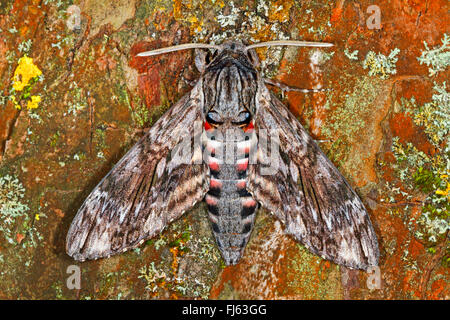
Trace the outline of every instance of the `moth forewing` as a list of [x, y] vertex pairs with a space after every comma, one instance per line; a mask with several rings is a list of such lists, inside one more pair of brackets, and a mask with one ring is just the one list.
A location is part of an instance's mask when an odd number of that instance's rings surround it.
[[[199, 96], [199, 90], [194, 89], [168, 110], [155, 124], [115, 166], [94, 189], [77, 212], [67, 235], [66, 252], [75, 259], [81, 261], [106, 257], [123, 252], [138, 246], [145, 240], [154, 236], [160, 232], [172, 221], [180, 216], [198, 201], [202, 200], [207, 190], [208, 181], [206, 164], [196, 162], [194, 156], [198, 156], [200, 146], [193, 152], [188, 152], [188, 159], [177, 158], [172, 162], [170, 153], [176, 146], [193, 145], [195, 121], [203, 122], [202, 100]], [[189, 142], [182, 142], [188, 137]], [[200, 81], [197, 85], [202, 86]]]
[[249, 182], [248, 186], [250, 191], [263, 206], [268, 208], [284, 222], [287, 232], [292, 235], [314, 253], [340, 264], [351, 268], [366, 269], [371, 266], [378, 265], [379, 252], [376, 235], [374, 231], [367, 212], [358, 196], [348, 183], [286, 107], [271, 94], [269, 101], [262, 101], [258, 108], [255, 125], [258, 130], [266, 130], [279, 133], [279, 137], [269, 135], [267, 140], [277, 139], [280, 147], [278, 160], [280, 169], [274, 174], [266, 175], [261, 164], [257, 164], [250, 168]]

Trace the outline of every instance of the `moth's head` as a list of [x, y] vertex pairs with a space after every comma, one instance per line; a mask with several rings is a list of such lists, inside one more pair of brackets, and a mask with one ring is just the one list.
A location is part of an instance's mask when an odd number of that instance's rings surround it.
[[198, 54], [197, 52], [196, 61], [197, 67], [202, 74], [201, 76], [204, 99], [204, 112], [206, 121], [213, 127], [217, 127], [224, 126], [224, 128], [247, 126], [256, 110], [255, 101], [255, 97], [259, 82], [259, 75], [256, 68], [259, 63], [254, 50], [247, 50], [247, 48], [242, 42], [236, 41], [226, 41], [214, 53]]
[[187, 49], [196, 49], [195, 63], [201, 74], [201, 82], [204, 99], [204, 113], [207, 122], [214, 126], [240, 126], [248, 124], [256, 112], [255, 97], [260, 82], [259, 75], [256, 69], [260, 63], [254, 49], [259, 47], [272, 46], [291, 46], [328, 47], [333, 45], [329, 43], [325, 43], [283, 40], [284, 41], [272, 41], [254, 44], [248, 46], [239, 41], [231, 40], [220, 45], [191, 43], [159, 49], [138, 54], [138, 56], [149, 56]]
[[254, 49], [248, 50], [246, 45], [245, 45], [240, 41], [230, 40], [225, 42], [216, 49], [208, 51], [196, 49], [195, 63], [198, 70], [202, 73], [209, 69], [209, 70], [223, 66], [225, 64], [239, 64], [247, 68], [255, 70], [259, 65], [259, 59]]

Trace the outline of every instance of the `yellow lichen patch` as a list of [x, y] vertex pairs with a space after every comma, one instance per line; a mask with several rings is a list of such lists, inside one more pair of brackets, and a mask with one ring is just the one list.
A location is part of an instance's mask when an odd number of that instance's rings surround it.
[[[179, 21], [183, 21], [189, 23], [190, 33], [192, 35], [202, 31], [202, 27], [204, 23], [203, 21], [203, 17], [199, 20], [195, 14], [195, 12], [191, 11], [192, 7], [192, 2], [187, 1], [186, 3], [179, 0], [175, 0], [173, 3], [173, 15], [175, 19]], [[201, 3], [199, 7], [202, 7]], [[186, 10], [182, 10], [184, 7]]]
[[33, 59], [28, 57], [29, 56], [25, 55], [19, 59], [18, 65], [14, 73], [13, 80], [13, 88], [17, 91], [21, 91], [29, 84], [30, 80], [41, 75], [42, 71], [33, 63]]
[[269, 8], [269, 13], [268, 17], [271, 22], [285, 22], [289, 21], [289, 16], [290, 10], [293, 4], [293, 2], [282, 0], [277, 0], [272, 2]]
[[436, 194], [441, 195], [445, 197], [449, 197], [450, 189], [450, 183], [447, 183], [447, 185], [446, 190], [441, 190], [439, 189], [435, 191]]
[[173, 14], [174, 18], [178, 20], [183, 20], [185, 17], [185, 13], [181, 10], [184, 8], [186, 8], [189, 12], [192, 8], [192, 0], [174, 0], [173, 3]]
[[16, 97], [12, 95], [10, 98], [15, 108], [19, 110], [21, 109], [21, 107], [16, 98], [14, 98]]
[[41, 101], [41, 97], [37, 95], [38, 96], [31, 96], [31, 100], [27, 102], [27, 110], [36, 109]]
[[226, 5], [225, 4], [223, 0], [218, 0], [212, 1], [210, 0], [210, 2], [216, 5], [217, 5], [221, 8], [222, 8]]
[[192, 16], [187, 19], [190, 24], [190, 32], [191, 34], [195, 34], [195, 32], [200, 32], [202, 29], [203, 23], [202, 19], [200, 22], [196, 16]]

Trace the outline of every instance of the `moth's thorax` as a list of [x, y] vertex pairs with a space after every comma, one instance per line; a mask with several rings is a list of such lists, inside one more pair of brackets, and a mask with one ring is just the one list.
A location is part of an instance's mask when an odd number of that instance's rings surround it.
[[211, 111], [215, 112], [217, 117], [217, 121], [223, 122], [230, 121], [237, 121], [241, 112], [247, 110], [253, 115], [256, 109], [255, 104], [255, 98], [257, 91], [258, 80], [259, 76], [246, 53], [242, 51], [224, 48], [214, 59], [208, 66], [202, 76], [202, 81], [204, 100], [204, 113]]

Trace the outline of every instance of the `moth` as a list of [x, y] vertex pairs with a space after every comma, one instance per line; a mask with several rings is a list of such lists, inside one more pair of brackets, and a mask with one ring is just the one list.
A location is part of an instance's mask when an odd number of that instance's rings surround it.
[[[219, 249], [227, 266], [239, 263], [253, 228], [257, 208], [262, 207], [274, 214], [283, 224], [286, 232], [315, 254], [349, 268], [364, 269], [378, 265], [379, 253], [377, 238], [367, 212], [361, 200], [349, 184], [287, 108], [267, 89], [265, 80], [258, 71], [258, 63], [255, 48], [265, 46], [284, 45], [326, 47], [332, 44], [300, 41], [272, 41], [246, 46], [240, 41], [227, 41], [221, 45], [187, 44], [141, 53], [140, 57], [187, 49], [213, 49], [215, 54], [199, 52], [194, 60], [201, 74], [193, 89], [172, 106], [99, 183], [83, 203], [76, 215], [67, 234], [66, 252], [77, 261], [108, 257], [136, 247], [158, 234], [168, 225], [200, 201], [206, 201], [210, 223]], [[186, 157], [177, 156], [183, 150], [187, 150]]]

